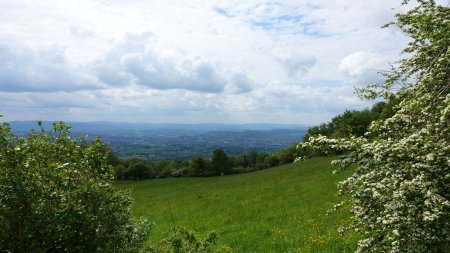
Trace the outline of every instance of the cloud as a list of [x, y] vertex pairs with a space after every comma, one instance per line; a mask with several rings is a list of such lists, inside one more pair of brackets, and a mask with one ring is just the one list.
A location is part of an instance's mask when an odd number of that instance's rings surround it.
[[349, 80], [354, 83], [361, 84], [378, 83], [383, 81], [383, 76], [377, 72], [384, 70], [386, 70], [386, 66], [387, 62], [386, 59], [379, 55], [371, 52], [362, 51], [358, 51], [348, 55], [342, 59], [339, 65], [339, 70], [351, 79]]
[[162, 56], [150, 51], [146, 51], [143, 55], [127, 55], [122, 57], [122, 62], [123, 66], [129, 75], [135, 80], [137, 84], [156, 89], [164, 90], [169, 89], [178, 89], [193, 90], [205, 92], [219, 92], [223, 91], [226, 84], [226, 80], [220, 76], [215, 66], [209, 62], [201, 60], [193, 61], [185, 59], [176, 60], [176, 58]]
[[316, 64], [317, 60], [315, 56], [311, 55], [291, 55], [289, 56], [279, 57], [278, 56], [277, 61], [281, 63], [289, 76], [294, 77], [298, 75], [299, 74], [304, 74], [308, 72], [310, 68]]
[[70, 27], [70, 31], [72, 35], [76, 38], [84, 39], [87, 38], [92, 38], [93, 36], [93, 32], [87, 29], [81, 28], [77, 26], [73, 25]]
[[13, 44], [0, 44], [0, 91], [12, 92], [59, 91], [74, 91], [84, 89], [94, 89], [98, 87], [88, 75], [72, 66], [67, 63], [63, 48], [57, 47], [53, 47], [36, 50], [30, 48], [20, 43]]
[[232, 93], [238, 94], [241, 93], [246, 93], [252, 91], [253, 89], [256, 85], [254, 81], [250, 80], [246, 74], [242, 73], [237, 73], [232, 76], [230, 82]]
[[389, 0], [370, 0], [358, 2], [346, 0], [256, 1], [180, 1], [105, 0], [47, 1], [3, 0], [0, 4], [0, 31], [0, 113], [15, 119], [27, 119], [36, 113], [53, 119], [182, 122], [262, 122], [321, 123], [344, 110], [364, 108], [369, 102], [361, 101], [353, 93], [353, 86], [378, 80], [377, 70], [385, 70], [387, 60], [395, 60], [400, 50], [409, 41], [395, 28], [380, 29], [381, 25], [393, 19], [399, 5]]
[[322, 34], [313, 32], [313, 26], [317, 21], [312, 22], [305, 17], [317, 7], [313, 4], [307, 2], [307, 1], [292, 3], [277, 1], [266, 1], [264, 2], [247, 2], [244, 4], [241, 2], [232, 2], [222, 3], [220, 7], [215, 7], [214, 10], [217, 14], [230, 18], [238, 19], [245, 23], [255, 30], [262, 30], [274, 33], [303, 34], [309, 36], [317, 36]]
[[231, 70], [218, 67], [214, 62], [206, 60], [200, 57], [195, 57], [184, 54], [178, 51], [168, 51], [158, 50], [152, 47], [151, 39], [152, 35], [149, 33], [144, 33], [140, 35], [132, 34], [127, 35], [125, 39], [110, 49], [103, 60], [96, 63], [97, 75], [101, 81], [108, 85], [117, 86], [121, 86], [133, 84], [139, 85], [153, 89], [162, 90], [178, 89], [204, 92], [209, 93], [219, 93], [224, 91], [228, 84], [233, 92], [247, 92], [252, 89], [253, 83], [245, 73], [231, 74]]

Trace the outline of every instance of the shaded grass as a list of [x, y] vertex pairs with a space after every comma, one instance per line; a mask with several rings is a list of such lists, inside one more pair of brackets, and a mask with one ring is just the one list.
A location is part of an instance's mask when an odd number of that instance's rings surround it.
[[156, 225], [148, 243], [158, 244], [164, 233], [169, 233], [173, 226], [169, 208], [169, 204], [176, 226], [186, 226], [202, 234], [216, 229], [219, 245], [227, 245], [235, 252], [352, 252], [356, 245], [356, 235], [350, 233], [342, 237], [336, 232], [339, 226], [348, 222], [348, 214], [342, 212], [327, 216], [326, 211], [339, 201], [336, 191], [337, 182], [348, 176], [350, 172], [343, 173], [336, 176], [331, 175], [330, 158], [316, 158], [301, 163], [285, 165], [253, 173], [207, 178], [178, 178], [118, 183], [122, 187], [132, 187], [134, 200], [133, 215], [147, 217], [154, 221]]

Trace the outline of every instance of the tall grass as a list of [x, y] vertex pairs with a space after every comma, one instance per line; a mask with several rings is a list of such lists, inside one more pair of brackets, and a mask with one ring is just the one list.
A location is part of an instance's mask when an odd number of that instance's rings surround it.
[[173, 225], [172, 215], [176, 226], [186, 226], [202, 234], [214, 229], [218, 233], [218, 245], [227, 245], [235, 252], [349, 252], [355, 249], [357, 236], [351, 233], [341, 236], [336, 232], [339, 226], [348, 222], [348, 215], [344, 212], [326, 216], [326, 211], [339, 201], [336, 191], [336, 183], [350, 174], [331, 175], [330, 158], [316, 158], [301, 163], [285, 165], [253, 173], [207, 178], [178, 178], [119, 183], [120, 187], [132, 187], [134, 199], [133, 212], [135, 216], [147, 216], [156, 223], [149, 243], [157, 245], [165, 233], [170, 233]]

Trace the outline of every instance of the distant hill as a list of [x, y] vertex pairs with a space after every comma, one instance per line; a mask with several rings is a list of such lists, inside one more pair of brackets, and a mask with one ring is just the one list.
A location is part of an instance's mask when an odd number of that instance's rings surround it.
[[[189, 160], [194, 156], [200, 156], [209, 157], [214, 149], [222, 148], [230, 155], [238, 155], [250, 150], [271, 152], [276, 151], [298, 142], [302, 139], [308, 128], [306, 125], [262, 124], [168, 124], [99, 122], [66, 122], [72, 127], [71, 133], [76, 136], [88, 135], [90, 137], [99, 136], [104, 140], [110, 143], [111, 148], [120, 156], [126, 158], [135, 156], [143, 158], [149, 161], [168, 160]], [[26, 134], [31, 129], [40, 129], [35, 121], [13, 121], [11, 124], [12, 130], [18, 134]], [[49, 130], [53, 122], [45, 121], [41, 123], [44, 129]]]
[[[133, 130], [181, 130], [198, 132], [211, 131], [251, 130], [263, 130], [286, 129], [306, 130], [310, 127], [309, 125], [295, 124], [281, 124], [261, 123], [239, 124], [227, 124], [211, 123], [189, 124], [161, 123], [131, 123], [117, 122], [95, 121], [93, 122], [65, 122], [71, 126], [74, 132], [89, 133], [104, 133], [104, 131]], [[12, 121], [11, 124], [13, 130], [22, 132], [38, 128], [36, 121]], [[50, 129], [53, 121], [42, 121], [44, 129]]]

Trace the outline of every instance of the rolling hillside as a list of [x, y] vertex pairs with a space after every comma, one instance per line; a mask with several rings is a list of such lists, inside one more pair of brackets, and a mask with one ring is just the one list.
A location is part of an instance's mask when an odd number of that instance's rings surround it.
[[347, 222], [348, 214], [340, 213], [327, 216], [326, 211], [339, 200], [336, 194], [336, 185], [339, 180], [347, 176], [349, 172], [335, 176], [331, 175], [330, 158], [316, 158], [302, 163], [285, 165], [253, 173], [209, 178], [179, 178], [120, 183], [120, 187], [131, 187], [134, 199], [133, 212], [135, 216], [145, 216], [156, 222], [149, 243], [156, 244], [161, 240], [162, 234], [170, 232], [172, 227], [169, 204], [177, 226], [186, 226], [202, 234], [214, 229], [218, 234], [218, 245], [227, 245], [235, 252], [348, 252], [355, 248], [356, 238], [354, 234], [347, 234], [342, 238], [337, 231], [339, 224]]

